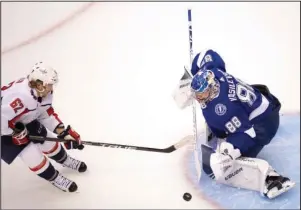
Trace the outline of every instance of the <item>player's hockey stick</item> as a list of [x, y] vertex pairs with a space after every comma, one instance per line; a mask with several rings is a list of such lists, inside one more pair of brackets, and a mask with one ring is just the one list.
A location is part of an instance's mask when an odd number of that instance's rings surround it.
[[[86, 141], [82, 141], [82, 144], [85, 145], [96, 146], [112, 148], [119, 148], [123, 149], [136, 150], [152, 152], [166, 153], [170, 153], [184, 146], [191, 141], [192, 137], [190, 136], [186, 136], [176, 143], [166, 148], [161, 149], [157, 148], [145, 147], [129, 145], [118, 144], [106, 143], [98, 142]], [[52, 141], [65, 143], [71, 141], [69, 140], [54, 138], [46, 137], [36, 136], [29, 136], [29, 139], [37, 141]]]

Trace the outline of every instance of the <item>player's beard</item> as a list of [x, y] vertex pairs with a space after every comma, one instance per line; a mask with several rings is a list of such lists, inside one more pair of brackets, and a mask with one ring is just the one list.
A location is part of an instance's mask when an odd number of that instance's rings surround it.
[[46, 86], [42, 86], [42, 89], [40, 90], [36, 88], [37, 93], [39, 96], [40, 97], [46, 97], [53, 89], [53, 85], [47, 84]]
[[36, 88], [33, 89], [33, 93], [35, 97], [42, 97], [43, 98], [47, 96], [50, 91], [49, 92], [46, 88], [42, 87], [44, 88], [41, 90], [39, 90]]

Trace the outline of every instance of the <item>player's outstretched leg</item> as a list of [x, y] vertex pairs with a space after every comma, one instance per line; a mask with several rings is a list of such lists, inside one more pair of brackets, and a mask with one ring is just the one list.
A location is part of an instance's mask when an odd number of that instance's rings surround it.
[[57, 171], [46, 156], [45, 157], [39, 148], [38, 148], [36, 144], [32, 143], [31, 143], [25, 147], [19, 155], [19, 156], [28, 167], [40, 177], [48, 181], [53, 185], [63, 191], [68, 192], [75, 192], [78, 188], [76, 183], [73, 181], [65, 177]]
[[45, 154], [50, 158], [56, 161], [58, 163], [63, 165], [61, 166], [67, 167], [76, 171], [80, 172], [84, 172], [87, 170], [87, 166], [85, 163], [85, 162], [78, 160], [72, 157], [68, 154], [63, 146], [58, 142], [45, 142], [42, 144], [40, 144], [40, 147], [44, 154]]

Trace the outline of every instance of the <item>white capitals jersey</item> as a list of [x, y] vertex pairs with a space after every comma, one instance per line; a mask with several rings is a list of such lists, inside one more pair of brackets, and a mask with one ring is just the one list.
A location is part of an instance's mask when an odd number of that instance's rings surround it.
[[53, 132], [56, 127], [62, 122], [54, 111], [52, 107], [52, 100], [53, 94], [49, 93], [46, 97], [42, 98], [37, 98], [35, 94], [35, 90], [29, 87], [29, 82], [27, 78], [22, 78], [18, 80], [10, 83], [8, 85], [1, 88], [1, 135], [10, 135], [13, 133], [13, 129], [16, 122], [21, 122], [27, 124], [34, 120], [38, 120], [42, 124], [49, 130]]

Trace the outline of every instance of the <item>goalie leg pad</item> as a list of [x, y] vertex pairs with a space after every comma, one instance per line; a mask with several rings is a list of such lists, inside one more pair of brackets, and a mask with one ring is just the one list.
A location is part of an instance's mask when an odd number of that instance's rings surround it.
[[234, 160], [229, 156], [217, 153], [213, 153], [210, 158], [210, 165], [215, 176], [217, 182], [227, 185], [235, 187], [240, 188], [257, 191], [263, 194], [265, 187], [265, 182], [267, 175], [272, 169], [267, 161], [261, 159], [253, 158], [247, 158], [241, 157], [235, 160]]

